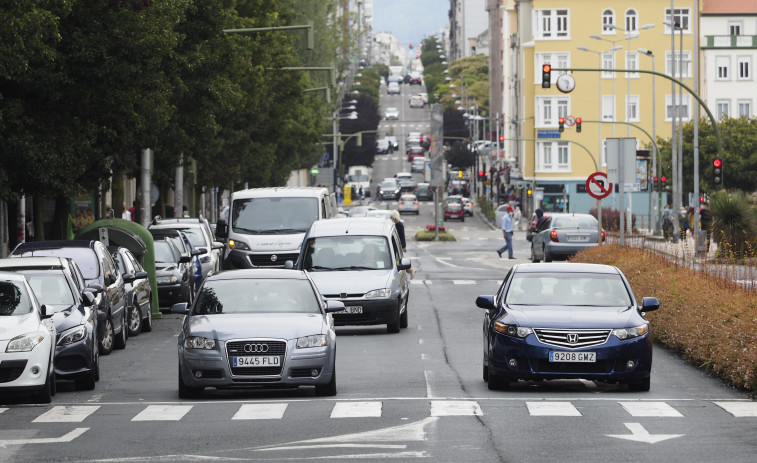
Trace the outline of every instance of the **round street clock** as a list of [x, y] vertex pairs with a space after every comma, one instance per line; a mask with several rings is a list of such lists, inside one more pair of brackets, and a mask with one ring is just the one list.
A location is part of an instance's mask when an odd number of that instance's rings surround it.
[[557, 77], [556, 81], [556, 85], [559, 91], [566, 93], [570, 93], [575, 87], [575, 79], [570, 75], [566, 74], [562, 74]]

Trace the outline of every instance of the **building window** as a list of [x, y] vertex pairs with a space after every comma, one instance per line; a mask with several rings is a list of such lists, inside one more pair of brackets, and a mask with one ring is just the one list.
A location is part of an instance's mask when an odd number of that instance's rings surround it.
[[570, 147], [568, 142], [550, 141], [537, 142], [536, 146], [538, 163], [537, 167], [537, 171], [544, 172], [566, 172], [570, 171]]
[[605, 9], [602, 14], [602, 34], [615, 34], [615, 28], [611, 26], [615, 26], [615, 15], [614, 11], [610, 9]]
[[[691, 78], [691, 51], [684, 51], [681, 56], [681, 52], [675, 52], [675, 54], [669, 52], [665, 52], [666, 62], [666, 67], [665, 71], [667, 75], [672, 75], [677, 78], [681, 77], [686, 78]], [[674, 76], [670, 71], [674, 71]], [[683, 71], [683, 75], [681, 75], [681, 70]], [[682, 57], [683, 63], [680, 62]]]
[[[534, 74], [534, 84], [541, 84], [541, 72], [543, 64], [550, 64], [556, 68], [570, 68], [570, 53], [536, 53], [535, 62], [536, 66]], [[560, 74], [564, 74], [568, 72], [551, 72], [551, 78], [552, 84], [555, 84], [557, 78]]]
[[569, 37], [569, 10], [565, 9], [545, 10], [536, 10], [536, 25], [537, 37], [541, 39], [560, 39]]
[[[634, 51], [626, 52], [626, 69], [638, 69], [638, 52]], [[639, 78], [639, 73], [625, 73], [627, 78]]]
[[717, 73], [716, 80], [729, 80], [730, 57], [726, 56], [716, 56], [716, 65]]
[[716, 115], [719, 120], [729, 117], [730, 111], [729, 112], [730, 104], [729, 100], [716, 100]]
[[635, 9], [630, 9], [626, 11], [625, 21], [625, 25], [626, 33], [634, 32], [638, 30], [638, 15]]
[[751, 80], [752, 76], [751, 75], [751, 57], [746, 56], [742, 56], [737, 58], [737, 67], [738, 65], [737, 72], [738, 72], [737, 77], [740, 80]]
[[[690, 95], [686, 94], [684, 95], [682, 100], [678, 99], [680, 95], [676, 94], [674, 99], [669, 95], [665, 95], [666, 107], [665, 121], [672, 121], [672, 118], [676, 109], [678, 109], [678, 115], [685, 121], [689, 121], [690, 107]], [[673, 100], [677, 103], [674, 107]]]
[[568, 97], [536, 97], [536, 112], [537, 116], [536, 125], [539, 127], [559, 127], [558, 118], [562, 117], [565, 118], [569, 113], [569, 105], [570, 101]]
[[742, 26], [742, 22], [730, 22], [729, 21], [728, 26], [729, 35], [741, 35]]
[[[679, 28], [685, 31], [689, 31], [690, 15], [690, 8], [676, 8], [672, 10], [672, 16], [673, 23], [677, 25], [676, 32]], [[665, 12], [665, 20], [671, 20], [671, 9], [666, 7]], [[665, 33], [670, 35], [671, 31], [671, 27], [667, 25], [665, 27]]]
[[557, 148], [558, 158], [557, 160], [558, 164], [558, 168], [566, 170], [570, 169], [569, 168], [569, 156], [568, 143], [562, 142], [563, 143], [557, 142]]
[[639, 113], [639, 95], [631, 95], [626, 97], [626, 122], [640, 122]]
[[615, 112], [614, 95], [602, 95], [602, 121], [615, 121]]
[[[615, 52], [604, 52], [602, 55], [602, 69], [615, 69]], [[601, 78], [615, 78], [615, 73], [611, 71], [602, 71]]]
[[751, 100], [738, 100], [738, 113], [739, 117], [743, 117], [750, 118], [752, 117], [751, 104]]

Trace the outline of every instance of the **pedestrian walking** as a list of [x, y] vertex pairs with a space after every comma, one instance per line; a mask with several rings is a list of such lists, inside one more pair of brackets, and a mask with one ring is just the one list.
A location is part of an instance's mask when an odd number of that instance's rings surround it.
[[515, 213], [512, 207], [508, 205], [506, 209], [507, 213], [503, 215], [501, 225], [504, 237], [506, 241], [505, 245], [497, 250], [498, 255], [501, 259], [503, 253], [507, 249], [509, 259], [516, 259], [513, 255], [513, 247], [512, 243], [513, 229], [513, 220], [511, 214]]

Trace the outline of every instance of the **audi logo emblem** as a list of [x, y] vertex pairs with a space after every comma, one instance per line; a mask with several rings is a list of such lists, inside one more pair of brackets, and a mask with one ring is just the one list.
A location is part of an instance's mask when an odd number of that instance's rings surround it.
[[271, 255], [271, 258], [270, 258], [272, 262], [276, 262], [278, 258], [277, 255], [273, 254], [275, 255]]
[[567, 341], [574, 344], [578, 342], [578, 334], [574, 333], [570, 333], [568, 334], [567, 335]]
[[247, 353], [266, 353], [270, 350], [268, 344], [245, 344], [244, 347], [244, 352]]

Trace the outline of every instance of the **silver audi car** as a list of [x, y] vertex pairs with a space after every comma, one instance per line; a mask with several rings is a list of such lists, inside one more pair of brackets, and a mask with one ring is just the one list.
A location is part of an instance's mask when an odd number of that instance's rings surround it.
[[182, 303], [172, 305], [171, 312], [185, 314], [178, 342], [178, 385], [180, 398], [198, 397], [207, 386], [222, 389], [315, 386], [315, 395], [330, 396], [336, 395], [335, 351], [336, 338], [330, 313], [345, 309], [341, 301], [325, 301], [306, 272], [286, 269], [241, 269], [222, 272], [211, 276], [205, 281], [193, 305]]

